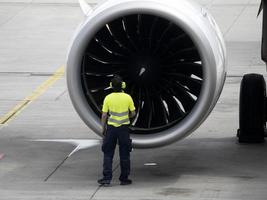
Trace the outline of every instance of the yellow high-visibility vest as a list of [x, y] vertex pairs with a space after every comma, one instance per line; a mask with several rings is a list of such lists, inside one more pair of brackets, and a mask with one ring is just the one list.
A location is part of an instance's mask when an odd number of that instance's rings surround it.
[[107, 112], [109, 113], [108, 124], [113, 126], [118, 127], [122, 125], [125, 125], [130, 124], [129, 115], [129, 111], [131, 111], [131, 112], [135, 110], [135, 107], [132, 99], [131, 96], [125, 93], [121, 92], [113, 92], [105, 97], [103, 105], [102, 112]]

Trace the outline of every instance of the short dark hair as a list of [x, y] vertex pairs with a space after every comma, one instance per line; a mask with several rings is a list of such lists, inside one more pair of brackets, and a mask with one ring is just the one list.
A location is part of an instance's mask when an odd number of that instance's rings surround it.
[[122, 90], [122, 82], [123, 82], [121, 77], [117, 75], [115, 75], [111, 81], [113, 90], [115, 91], [113, 92], [121, 92]]

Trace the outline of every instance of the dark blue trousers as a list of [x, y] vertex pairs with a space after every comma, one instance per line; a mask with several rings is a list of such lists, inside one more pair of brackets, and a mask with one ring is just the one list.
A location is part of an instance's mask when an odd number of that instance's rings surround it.
[[129, 133], [129, 127], [124, 125], [120, 127], [107, 126], [107, 130], [106, 135], [103, 141], [102, 150], [104, 154], [103, 171], [103, 173], [104, 179], [109, 180], [113, 179], [112, 178], [112, 166], [114, 154], [117, 142], [118, 141], [119, 146], [120, 164], [121, 170], [121, 174], [119, 178], [121, 182], [122, 181], [128, 179], [128, 177], [130, 173], [130, 153], [132, 148], [131, 141]]

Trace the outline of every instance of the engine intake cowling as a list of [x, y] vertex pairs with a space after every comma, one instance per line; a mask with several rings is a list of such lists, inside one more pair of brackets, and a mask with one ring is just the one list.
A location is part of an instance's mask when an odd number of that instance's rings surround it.
[[175, 2], [170, 0], [165, 1], [155, 0], [138, 1], [134, 0], [112, 0], [99, 5], [79, 28], [74, 38], [69, 52], [67, 66], [67, 80], [69, 93], [75, 108], [86, 124], [94, 131], [99, 134], [101, 130], [100, 119], [102, 104], [105, 96], [113, 91], [109, 86], [109, 82], [115, 74], [120, 75], [127, 84], [126, 92], [132, 96], [135, 103], [137, 114], [130, 127], [134, 146], [140, 148], [156, 147], [166, 145], [183, 138], [191, 133], [204, 121], [215, 105], [220, 94], [225, 80], [225, 48], [222, 36], [214, 20], [203, 8], [188, 1]]

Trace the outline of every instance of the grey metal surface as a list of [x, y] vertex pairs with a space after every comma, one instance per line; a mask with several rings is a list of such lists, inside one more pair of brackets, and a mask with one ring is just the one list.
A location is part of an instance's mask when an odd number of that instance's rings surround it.
[[[226, 44], [229, 57], [229, 67], [227, 80], [222, 95], [213, 111], [207, 120], [193, 135], [182, 141], [167, 147], [154, 150], [135, 150], [132, 154], [132, 178], [134, 182], [133, 186], [125, 187], [119, 186], [118, 178], [119, 168], [115, 170], [113, 186], [109, 188], [99, 188], [95, 180], [101, 176], [102, 154], [99, 146], [75, 154], [70, 158], [45, 182], [43, 181], [74, 148], [68, 144], [43, 143], [28, 141], [32, 139], [57, 139], [72, 138], [99, 139], [84, 124], [79, 118], [73, 108], [66, 92], [65, 78], [61, 79], [39, 99], [31, 104], [12, 121], [8, 124], [0, 127], [0, 152], [5, 154], [4, 158], [0, 160], [0, 200], [17, 199], [21, 200], [36, 199], [81, 199], [85, 200], [94, 199], [161, 199], [181, 199], [192, 200], [199, 199], [248, 200], [265, 200], [267, 195], [266, 145], [237, 145], [235, 136], [238, 125], [238, 109], [239, 87], [242, 74], [250, 72], [257, 72], [266, 74], [264, 63], [260, 61], [260, 26], [261, 20], [257, 21], [256, 16], [258, 8], [258, 1], [252, 1], [247, 5], [247, 1], [213, 1], [205, 1], [224, 33], [229, 29], [226, 35]], [[73, 30], [76, 25], [83, 17], [77, 4], [62, 4], [57, 7], [47, 4], [41, 4], [27, 5], [14, 3], [0, 4], [1, 15], [0, 20], [9, 19], [7, 23], [0, 25], [0, 56], [0, 103], [1, 115], [8, 111], [48, 77], [41, 74], [53, 73], [65, 60], [64, 54]], [[49, 40], [37, 40], [36, 36], [50, 33], [52, 30], [54, 35], [48, 38], [61, 42], [53, 43]], [[43, 54], [39, 56], [31, 47], [42, 46]], [[43, 72], [35, 76], [28, 76], [23, 72]], [[157, 166], [144, 166], [145, 163], [157, 163]], [[42, 13], [41, 17], [35, 18], [38, 9]], [[115, 168], [118, 163], [118, 154], [114, 159]], [[44, 23], [47, 27], [38, 33], [37, 29], [41, 29]], [[17, 27], [16, 31], [7, 27]], [[63, 31], [68, 38], [62, 37]], [[23, 11], [17, 12], [23, 6]], [[60, 25], [55, 25], [56, 20]], [[19, 45], [19, 51], [15, 51]], [[12, 41], [15, 37], [17, 42]], [[31, 24], [30, 29], [27, 24]]]

